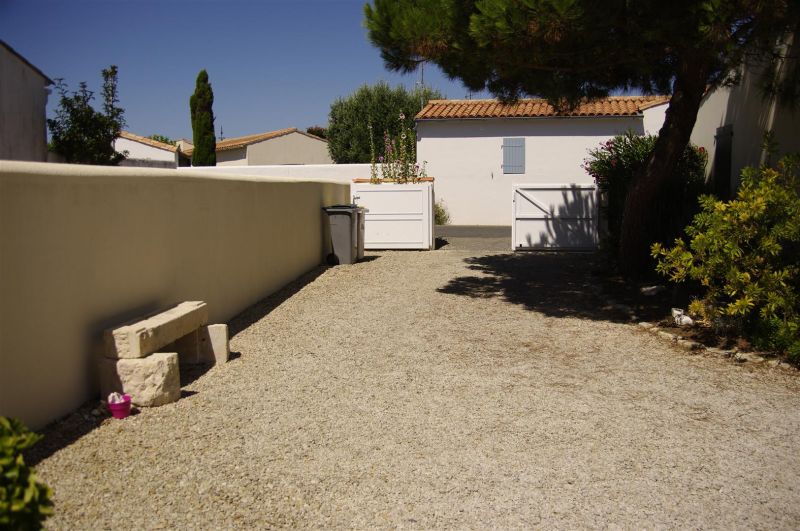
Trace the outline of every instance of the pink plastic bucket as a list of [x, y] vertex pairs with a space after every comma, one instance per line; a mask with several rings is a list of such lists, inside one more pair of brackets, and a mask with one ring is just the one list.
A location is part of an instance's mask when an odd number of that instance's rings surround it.
[[129, 416], [131, 407], [131, 399], [130, 395], [126, 394], [123, 397], [123, 402], [119, 403], [108, 403], [108, 407], [111, 412], [113, 417], [117, 419], [123, 419]]

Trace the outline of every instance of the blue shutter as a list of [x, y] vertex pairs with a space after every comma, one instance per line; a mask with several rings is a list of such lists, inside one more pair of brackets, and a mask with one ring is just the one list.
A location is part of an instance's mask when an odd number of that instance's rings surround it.
[[525, 138], [503, 138], [503, 174], [521, 174], [525, 173]]

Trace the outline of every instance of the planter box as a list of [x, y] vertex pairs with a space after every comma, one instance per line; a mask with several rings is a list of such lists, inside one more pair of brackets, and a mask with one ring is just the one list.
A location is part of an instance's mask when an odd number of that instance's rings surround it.
[[365, 249], [418, 249], [429, 250], [434, 248], [433, 224], [434, 220], [433, 210], [434, 192], [432, 182], [422, 182], [415, 184], [382, 183], [375, 184], [355, 182], [350, 186], [353, 202], [368, 209], [365, 219]]

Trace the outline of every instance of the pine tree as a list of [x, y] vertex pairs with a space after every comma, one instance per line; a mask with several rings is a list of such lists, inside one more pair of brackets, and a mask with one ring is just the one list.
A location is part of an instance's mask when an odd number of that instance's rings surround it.
[[197, 77], [195, 91], [190, 100], [191, 121], [192, 125], [194, 149], [192, 156], [192, 166], [216, 166], [216, 143], [214, 130], [213, 101], [213, 93], [206, 70], [201, 70]]
[[[487, 89], [507, 102], [525, 94], [545, 97], [559, 109], [568, 109], [584, 99], [597, 99], [619, 89], [672, 95], [662, 130], [647, 163], [632, 184], [625, 205], [620, 246], [620, 266], [630, 274], [646, 269], [649, 263], [648, 245], [639, 229], [649, 214], [649, 207], [671, 177], [689, 141], [703, 95], [711, 88], [727, 83], [745, 59], [786, 60], [779, 45], [800, 27], [800, 3], [796, 0], [638, 0], [634, 2], [611, 0], [375, 0], [364, 8], [370, 41], [379, 48], [388, 69], [410, 72], [426, 60], [437, 64], [449, 77], [459, 79], [471, 90]], [[794, 68], [776, 91], [784, 97], [800, 94], [800, 76]]]

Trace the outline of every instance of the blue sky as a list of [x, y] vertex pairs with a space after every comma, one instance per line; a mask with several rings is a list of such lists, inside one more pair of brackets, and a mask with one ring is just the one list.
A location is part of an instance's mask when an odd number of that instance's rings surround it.
[[[52, 78], [62, 77], [74, 89], [80, 81], [87, 81], [91, 90], [100, 91], [102, 69], [113, 63], [119, 67], [119, 93], [129, 131], [144, 135], [158, 133], [174, 138], [191, 138], [188, 103], [199, 70], [208, 70], [214, 92], [217, 135], [221, 125], [226, 138], [290, 127], [304, 128], [326, 122], [330, 105], [336, 98], [346, 96], [364, 83], [372, 84], [380, 80], [412, 87], [420, 74], [402, 75], [385, 70], [378, 50], [369, 44], [363, 24], [363, 0], [164, 0], [160, 1], [104, 0], [39, 1], [35, 0], [0, 0], [0, 38]], [[451, 98], [464, 98], [466, 91], [461, 83], [450, 81], [433, 66], [425, 66], [425, 83]], [[58, 97], [52, 94], [47, 114], [51, 117]]]

